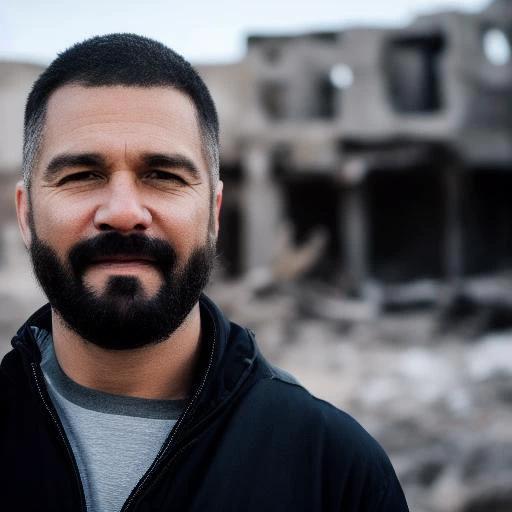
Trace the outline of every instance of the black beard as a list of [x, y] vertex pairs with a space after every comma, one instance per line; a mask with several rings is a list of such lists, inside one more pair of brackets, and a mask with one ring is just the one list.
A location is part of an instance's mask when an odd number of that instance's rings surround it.
[[[133, 349], [161, 342], [170, 336], [183, 322], [199, 299], [201, 293], [207, 284], [215, 259], [215, 241], [209, 238], [207, 243], [193, 252], [183, 267], [178, 269], [176, 253], [167, 242], [140, 234], [122, 235], [114, 231], [101, 234], [96, 237], [79, 242], [70, 250], [68, 258], [69, 265], [63, 264], [51, 247], [38, 238], [33, 228], [30, 252], [34, 272], [53, 309], [57, 311], [68, 327], [86, 340], [103, 348], [116, 350]], [[163, 282], [158, 292], [151, 297], [147, 297], [139, 278], [134, 276], [113, 276], [108, 280], [105, 290], [100, 294], [88, 288], [84, 281], [84, 273], [96, 258], [126, 256], [150, 258], [163, 277]]]

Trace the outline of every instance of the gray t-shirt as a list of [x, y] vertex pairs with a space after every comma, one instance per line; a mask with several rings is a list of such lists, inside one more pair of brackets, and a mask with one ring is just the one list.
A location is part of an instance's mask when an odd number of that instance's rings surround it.
[[34, 328], [42, 356], [41, 366], [46, 380], [50, 396], [62, 422], [78, 465], [86, 499], [88, 512], [115, 512], [120, 510], [130, 493], [150, 466], [175, 424], [184, 407], [184, 401], [142, 399], [108, 394], [84, 387], [71, 380], [61, 369], [54, 352], [52, 336], [48, 332]]

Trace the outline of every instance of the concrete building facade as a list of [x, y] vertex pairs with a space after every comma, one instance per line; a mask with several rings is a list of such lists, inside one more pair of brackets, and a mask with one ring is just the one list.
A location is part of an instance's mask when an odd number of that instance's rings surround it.
[[[391, 300], [400, 297], [400, 283], [435, 283], [455, 290], [474, 279], [510, 271], [512, 262], [510, 189], [512, 160], [512, 10], [507, 0], [497, 0], [479, 14], [444, 12], [418, 18], [407, 27], [394, 29], [356, 28], [330, 32], [266, 37], [250, 36], [245, 60], [229, 68], [229, 78], [217, 67], [200, 67], [218, 102], [223, 133], [223, 158], [227, 191], [236, 190], [232, 198], [228, 191], [227, 212], [239, 238], [223, 241], [236, 273], [271, 264], [277, 229], [288, 220], [294, 224], [298, 241], [319, 226], [330, 233], [330, 243], [323, 262], [327, 275], [339, 277], [340, 288], [351, 295], [364, 296], [375, 286]], [[433, 299], [440, 293], [438, 286], [418, 286], [418, 298]]]
[[[508, 197], [512, 182], [512, 7], [508, 0], [496, 0], [480, 13], [443, 12], [417, 18], [408, 26], [394, 29], [356, 28], [318, 33], [248, 38], [246, 55], [239, 63], [198, 66], [218, 105], [222, 131], [221, 168], [226, 187], [220, 248], [227, 275], [235, 276], [273, 265], [280, 227], [292, 223], [298, 245], [320, 228], [330, 236], [326, 251], [311, 271], [338, 287], [341, 293], [359, 297], [377, 296], [390, 303], [405, 298], [436, 300], [447, 290], [457, 290], [479, 279], [504, 275], [512, 270], [512, 205]], [[23, 106], [28, 89], [42, 68], [31, 64], [0, 62], [0, 176], [1, 183], [0, 228], [4, 242], [0, 250], [0, 270], [4, 289], [15, 266], [25, 262], [23, 248], [14, 239], [13, 185], [20, 175]]]

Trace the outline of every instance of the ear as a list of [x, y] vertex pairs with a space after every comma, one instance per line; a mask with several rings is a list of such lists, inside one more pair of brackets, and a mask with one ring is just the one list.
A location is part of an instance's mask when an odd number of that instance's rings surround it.
[[223, 182], [219, 180], [216, 186], [215, 199], [215, 235], [218, 236], [220, 223], [220, 213], [222, 204], [223, 194]]
[[15, 199], [18, 224], [25, 246], [28, 248], [31, 243], [31, 233], [29, 221], [29, 211], [30, 207], [29, 202], [29, 193], [23, 181], [19, 181], [16, 185]]

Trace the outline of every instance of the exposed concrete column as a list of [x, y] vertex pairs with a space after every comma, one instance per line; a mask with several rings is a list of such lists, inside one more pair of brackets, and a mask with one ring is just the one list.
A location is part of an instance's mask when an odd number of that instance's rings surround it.
[[462, 218], [462, 189], [463, 183], [461, 171], [459, 167], [453, 165], [446, 168], [443, 175], [445, 192], [446, 210], [445, 247], [444, 255], [445, 273], [451, 288], [450, 293], [452, 297], [460, 291], [463, 283], [464, 264], [463, 259], [463, 241]]
[[344, 252], [351, 285], [350, 292], [358, 297], [363, 297], [364, 287], [368, 278], [368, 214], [366, 200], [363, 185], [367, 170], [366, 162], [362, 159], [352, 159], [343, 164], [341, 171], [341, 176], [344, 187], [340, 189], [340, 225], [343, 229], [342, 238], [344, 245]]
[[242, 163], [244, 176], [243, 181], [242, 207], [243, 215], [242, 244], [242, 271], [247, 271], [262, 267], [270, 267], [274, 253], [277, 231], [282, 221], [282, 212], [283, 208], [281, 193], [278, 185], [272, 176], [272, 169], [271, 154], [267, 146], [255, 144], [246, 148], [242, 157]]

